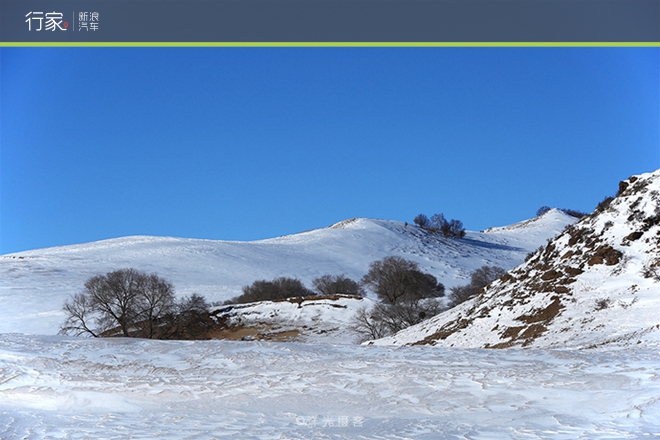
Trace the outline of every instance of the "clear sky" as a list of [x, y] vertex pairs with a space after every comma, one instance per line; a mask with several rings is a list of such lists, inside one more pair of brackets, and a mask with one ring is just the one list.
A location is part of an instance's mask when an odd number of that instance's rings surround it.
[[0, 254], [130, 235], [151, 235], [233, 240], [257, 240], [322, 227], [350, 217], [367, 217], [411, 221], [416, 214], [444, 213], [446, 217], [462, 220], [467, 229], [478, 230], [532, 218], [541, 205], [591, 211], [603, 197], [615, 194], [619, 179], [660, 168], [659, 48], [1, 48], [0, 53]]

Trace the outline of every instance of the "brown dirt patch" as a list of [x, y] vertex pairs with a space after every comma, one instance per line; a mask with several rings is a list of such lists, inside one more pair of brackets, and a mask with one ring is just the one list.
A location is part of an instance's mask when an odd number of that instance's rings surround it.
[[468, 327], [471, 321], [467, 319], [460, 319], [451, 324], [446, 325], [434, 333], [421, 340], [414, 343], [411, 345], [430, 345], [434, 344], [437, 340], [443, 340], [450, 336], [450, 335]]
[[530, 324], [531, 323], [542, 322], [549, 323], [558, 314], [560, 310], [564, 308], [559, 298], [555, 297], [551, 303], [545, 308], [528, 315], [523, 315], [517, 318], [517, 320]]
[[562, 275], [559, 271], [552, 269], [542, 274], [541, 279], [546, 281], [550, 280], [554, 280]]
[[591, 266], [598, 264], [605, 264], [609, 266], [615, 265], [619, 262], [623, 255], [621, 252], [615, 249], [608, 245], [604, 245], [595, 250], [595, 254], [591, 258], [588, 263]]
[[564, 268], [564, 271], [569, 275], [573, 277], [577, 276], [583, 273], [584, 272], [582, 269], [574, 267], [568, 266]]
[[221, 339], [237, 341], [242, 340], [276, 341], [278, 342], [291, 341], [300, 335], [300, 331], [297, 329], [282, 331], [273, 330], [271, 325], [263, 325], [249, 326], [237, 325], [231, 327], [215, 330], [208, 333], [208, 336], [212, 339]]

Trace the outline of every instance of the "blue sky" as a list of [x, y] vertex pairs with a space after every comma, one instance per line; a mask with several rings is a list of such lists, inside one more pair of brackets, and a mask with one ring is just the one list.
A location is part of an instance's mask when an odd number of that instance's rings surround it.
[[472, 231], [532, 218], [541, 205], [591, 211], [602, 198], [615, 193], [619, 179], [660, 168], [659, 48], [1, 48], [0, 53], [0, 254], [137, 234], [232, 240], [254, 240], [319, 228], [355, 216], [410, 221], [417, 213], [444, 213], [446, 217], [459, 219]]

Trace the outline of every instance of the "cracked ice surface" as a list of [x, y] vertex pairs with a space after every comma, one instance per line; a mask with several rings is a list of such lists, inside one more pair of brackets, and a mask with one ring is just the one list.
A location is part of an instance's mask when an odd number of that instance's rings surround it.
[[120, 439], [130, 438], [195, 439], [231, 438], [252, 439], [322, 439], [561, 438], [660, 438], [660, 371], [657, 351], [648, 348], [599, 351], [446, 349], [435, 347], [384, 347], [216, 341], [154, 341], [119, 339], [90, 339], [0, 334], [0, 439], [93, 438]]

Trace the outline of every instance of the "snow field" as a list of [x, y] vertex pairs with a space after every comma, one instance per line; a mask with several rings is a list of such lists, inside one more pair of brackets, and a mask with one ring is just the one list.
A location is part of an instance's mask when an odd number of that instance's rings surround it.
[[241, 439], [367, 439], [610, 438], [655, 438], [660, 431], [660, 374], [657, 370], [657, 352], [647, 348], [600, 351], [570, 351], [447, 349], [427, 346], [392, 347], [215, 341], [156, 341], [117, 339], [90, 339], [6, 334], [0, 336], [0, 439], [90, 438]]

